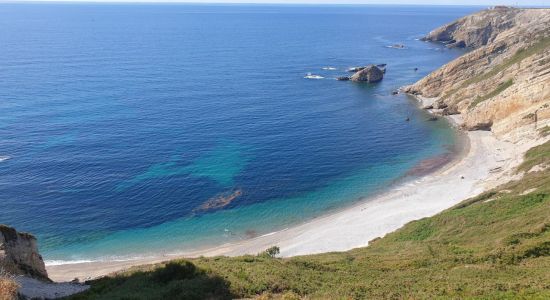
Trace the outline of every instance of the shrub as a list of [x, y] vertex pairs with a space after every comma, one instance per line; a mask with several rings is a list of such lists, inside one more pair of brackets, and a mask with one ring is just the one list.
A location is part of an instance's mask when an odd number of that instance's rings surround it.
[[273, 246], [265, 250], [266, 255], [273, 258], [277, 256], [280, 252], [280, 248], [277, 246]]
[[302, 298], [299, 295], [291, 291], [287, 291], [289, 292], [284, 293], [281, 298], [283, 300], [299, 300]]
[[165, 265], [165, 266], [154, 271], [153, 276], [156, 280], [163, 283], [167, 283], [173, 280], [180, 280], [189, 279], [195, 277], [196, 273], [196, 269], [195, 265], [188, 261], [181, 260], [179, 261], [171, 262]]

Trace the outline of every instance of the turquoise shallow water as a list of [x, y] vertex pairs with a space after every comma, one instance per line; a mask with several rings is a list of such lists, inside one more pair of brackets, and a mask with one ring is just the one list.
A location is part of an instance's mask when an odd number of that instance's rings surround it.
[[[404, 177], [408, 170], [424, 159], [447, 153], [455, 142], [454, 133], [444, 121], [431, 122], [406, 96], [391, 96], [391, 91], [419, 79], [462, 52], [418, 41], [425, 32], [477, 8], [462, 7], [194, 5], [41, 4], [0, 4], [0, 40], [4, 59], [0, 63], [0, 156], [7, 158], [0, 162], [0, 194], [4, 203], [0, 216], [0, 222], [37, 234], [46, 261], [117, 259], [163, 252], [179, 252], [239, 240], [279, 230], [351, 204], [383, 190]], [[379, 84], [357, 84], [333, 80], [349, 67], [370, 63], [388, 63], [385, 79]], [[319, 80], [305, 79], [307, 72], [325, 77]], [[405, 43], [406, 49], [388, 48], [394, 43]]]

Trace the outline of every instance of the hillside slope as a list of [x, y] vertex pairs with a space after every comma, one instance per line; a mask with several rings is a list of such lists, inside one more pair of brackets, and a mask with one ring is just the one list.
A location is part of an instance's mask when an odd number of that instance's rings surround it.
[[405, 92], [433, 99], [433, 107], [438, 114], [462, 114], [465, 128], [470, 130], [483, 129], [490, 129], [499, 137], [515, 141], [527, 136], [532, 139], [535, 130], [550, 124], [550, 9], [532, 9], [499, 8], [481, 11], [436, 29], [423, 39], [427, 41], [440, 42], [450, 47], [465, 47], [474, 49], [468, 53], [442, 67], [418, 82], [405, 88]]

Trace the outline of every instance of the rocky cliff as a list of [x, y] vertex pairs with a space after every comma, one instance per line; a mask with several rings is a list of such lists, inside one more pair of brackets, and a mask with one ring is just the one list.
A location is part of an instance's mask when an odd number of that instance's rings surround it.
[[433, 99], [434, 112], [444, 114], [461, 114], [464, 128], [470, 130], [486, 129], [491, 130], [499, 137], [505, 136], [511, 140], [516, 140], [526, 135], [531, 135], [550, 123], [550, 9], [522, 9], [503, 7], [498, 7], [469, 15], [437, 29], [427, 35], [423, 40], [443, 43], [450, 47], [465, 47], [473, 50], [445, 65], [413, 85], [404, 88], [405, 92]]
[[49, 281], [44, 262], [38, 251], [36, 238], [30, 234], [26, 233], [18, 232], [13, 228], [4, 225], [0, 225], [0, 267], [13, 274], [24, 275], [42, 280]]

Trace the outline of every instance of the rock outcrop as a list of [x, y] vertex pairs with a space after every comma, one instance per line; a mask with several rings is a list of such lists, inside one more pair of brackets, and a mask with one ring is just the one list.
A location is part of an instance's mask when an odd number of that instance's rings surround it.
[[384, 73], [378, 66], [374, 65], [370, 65], [360, 70], [350, 77], [351, 80], [357, 82], [367, 82], [372, 83], [381, 81], [383, 79]]
[[449, 47], [464, 47], [477, 48], [487, 44], [495, 40], [499, 34], [517, 25], [519, 20], [515, 17], [523, 10], [514, 8], [504, 7], [501, 6], [490, 9], [477, 14], [466, 16], [432, 31], [425, 37], [421, 40], [428, 41], [441, 42], [446, 44]]
[[49, 281], [44, 262], [38, 251], [36, 238], [32, 235], [27, 233], [17, 232], [14, 228], [0, 224], [0, 267], [13, 274], [24, 275], [45, 281]]
[[506, 136], [513, 140], [527, 133], [550, 124], [550, 9], [523, 9], [499, 7], [467, 16], [433, 31], [424, 40], [446, 43], [450, 47], [468, 47], [474, 49], [447, 64], [416, 83], [403, 89], [407, 93], [435, 99], [432, 108], [441, 110], [441, 114], [463, 114], [463, 128], [470, 130], [491, 130], [498, 136]]

